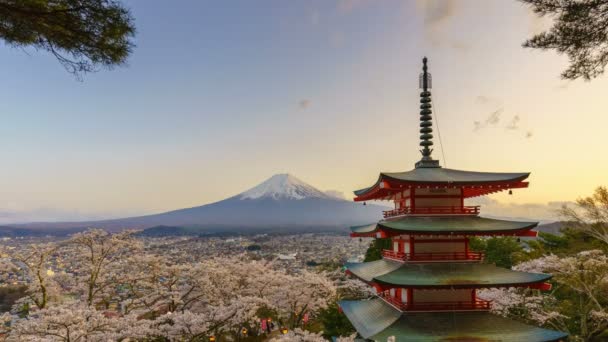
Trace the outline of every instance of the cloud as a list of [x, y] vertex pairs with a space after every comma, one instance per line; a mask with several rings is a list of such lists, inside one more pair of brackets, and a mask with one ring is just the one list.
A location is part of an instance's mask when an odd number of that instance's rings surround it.
[[316, 10], [314, 10], [310, 15], [310, 24], [314, 26], [316, 26], [319, 24], [320, 20], [320, 12]]
[[298, 107], [303, 110], [307, 109], [310, 106], [311, 102], [309, 99], [303, 99], [298, 102]]
[[19, 209], [10, 209], [4, 208], [0, 209], [0, 224], [30, 223], [31, 222], [56, 222], [79, 221], [99, 220], [133, 216], [142, 214], [142, 211], [132, 211], [126, 210], [123, 212], [86, 212], [75, 209], [72, 210], [55, 208], [41, 207], [43, 208]]
[[365, 6], [374, 1], [372, 0], [339, 0], [337, 3], [337, 8], [340, 13], [349, 13], [357, 9]]
[[483, 121], [474, 121], [474, 131], [478, 131], [488, 126], [492, 125], [496, 125], [500, 120], [501, 115], [503, 111], [503, 108], [499, 108], [493, 112], [488, 115]]
[[472, 45], [467, 43], [461, 42], [454, 42], [449, 46], [456, 50], [466, 51], [470, 49]]
[[481, 216], [520, 220], [536, 220], [542, 223], [546, 223], [559, 220], [560, 218], [558, 211], [564, 204], [570, 204], [573, 202], [567, 202], [553, 201], [545, 203], [526, 203], [520, 204], [503, 202], [487, 197], [479, 197], [466, 200], [466, 205], [481, 205]]
[[483, 95], [480, 95], [475, 98], [475, 102], [482, 105], [492, 105], [497, 106], [502, 104], [502, 101], [499, 99]]
[[424, 19], [424, 23], [429, 27], [434, 29], [444, 24], [451, 17], [455, 15], [456, 9], [456, 0], [418, 0], [416, 3], [418, 8], [423, 11]]
[[511, 120], [507, 126], [505, 128], [509, 130], [517, 130], [521, 127], [519, 127], [520, 117], [517, 115], [515, 115]]
[[452, 48], [460, 50], [465, 50], [471, 46], [460, 42], [454, 42], [449, 40], [444, 29], [450, 19], [456, 15], [458, 11], [457, 0], [416, 0], [416, 8], [422, 16], [423, 20], [425, 36], [433, 45], [446, 45]]
[[345, 36], [343, 32], [341, 31], [335, 31], [330, 34], [329, 39], [331, 46], [335, 48], [339, 48], [343, 46], [345, 41]]
[[345, 195], [343, 192], [336, 190], [327, 190], [323, 192], [331, 197], [339, 199], [346, 199]]

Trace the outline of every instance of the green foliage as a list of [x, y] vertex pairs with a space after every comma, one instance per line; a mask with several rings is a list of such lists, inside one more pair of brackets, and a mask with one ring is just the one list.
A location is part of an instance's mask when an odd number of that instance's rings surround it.
[[500, 267], [510, 268], [524, 258], [524, 250], [521, 243], [515, 237], [493, 237], [485, 239], [483, 238], [471, 237], [469, 246], [474, 251], [485, 253], [485, 262], [489, 263], [493, 263]]
[[0, 313], [6, 312], [11, 310], [11, 308], [16, 301], [21, 298], [25, 296], [27, 288], [26, 286], [5, 286], [0, 288]]
[[256, 244], [251, 244], [253, 245], [250, 245], [246, 247], [247, 251], [257, 251], [261, 250], [261, 246]]
[[583, 251], [592, 250], [601, 250], [608, 253], [608, 245], [601, 241], [577, 229], [566, 226], [561, 231], [562, 235], [555, 235], [541, 232], [538, 239], [525, 241], [529, 248], [529, 252], [526, 259], [534, 259], [539, 258], [545, 255], [554, 254], [561, 257], [573, 255]]
[[550, 0], [519, 0], [531, 7], [534, 12], [540, 16], [550, 16], [553, 20], [553, 25], [549, 30], [536, 35], [524, 43], [524, 47], [546, 50], [551, 49], [568, 56], [571, 65], [560, 75], [565, 79], [576, 79], [580, 77], [589, 80], [603, 74], [608, 61], [608, 0], [570, 0], [566, 1]]
[[348, 319], [344, 314], [340, 312], [337, 302], [332, 302], [326, 309], [322, 309], [319, 314], [318, 319], [322, 322], [323, 326], [323, 336], [329, 339], [333, 336], [348, 336], [355, 332], [354, 328]]
[[50, 52], [70, 72], [78, 76], [83, 73], [94, 71], [99, 66], [108, 68], [125, 63], [134, 45], [130, 39], [136, 34], [130, 11], [114, 0], [1, 0], [0, 5], [0, 39], [15, 47], [32, 47]]
[[391, 238], [379, 238], [374, 240], [366, 252], [364, 261], [366, 262], [378, 260], [382, 258], [382, 254], [381, 253], [383, 249], [391, 249]]

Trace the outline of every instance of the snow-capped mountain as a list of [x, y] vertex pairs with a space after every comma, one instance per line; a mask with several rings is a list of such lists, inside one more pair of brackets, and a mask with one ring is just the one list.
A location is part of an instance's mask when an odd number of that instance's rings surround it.
[[304, 182], [292, 175], [288, 174], [276, 174], [258, 185], [238, 195], [239, 199], [250, 199], [271, 198], [276, 200], [281, 199], [294, 199], [299, 200], [307, 198], [323, 198], [328, 199], [332, 197], [310, 185]]
[[111, 230], [119, 230], [127, 228], [143, 229], [160, 226], [168, 226], [176, 228], [163, 227], [163, 234], [167, 230], [187, 227], [192, 231], [200, 232], [211, 231], [228, 231], [235, 232], [256, 230], [305, 231], [321, 230], [328, 228], [345, 230], [350, 226], [374, 222], [381, 218], [381, 212], [388, 208], [370, 204], [366, 205], [339, 198], [334, 191], [324, 192], [288, 174], [277, 174], [256, 186], [235, 196], [210, 204], [152, 215], [90, 222], [37, 223], [13, 226], [18, 228], [53, 229], [80, 229], [95, 227]]

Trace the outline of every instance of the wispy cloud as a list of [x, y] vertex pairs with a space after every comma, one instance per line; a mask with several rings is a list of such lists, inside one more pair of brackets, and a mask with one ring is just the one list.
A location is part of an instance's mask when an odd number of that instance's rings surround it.
[[503, 111], [503, 107], [490, 113], [484, 120], [480, 121], [474, 121], [474, 131], [478, 131], [486, 127], [495, 125], [499, 123], [500, 122], [500, 118]]
[[346, 199], [344, 192], [343, 192], [336, 190], [326, 190], [325, 193], [326, 194], [334, 198], [341, 199]]
[[310, 106], [311, 102], [309, 99], [303, 99], [298, 102], [298, 107], [303, 110], [307, 109]]
[[316, 26], [319, 24], [320, 20], [320, 12], [317, 10], [315, 10], [311, 12], [309, 17], [310, 23], [311, 25]]
[[[483, 129], [494, 126], [498, 126], [503, 117], [505, 117], [504, 112], [503, 101], [500, 99], [484, 95], [480, 95], [475, 98], [475, 103], [485, 107], [496, 106], [502, 106], [498, 109], [493, 111], [482, 120], [477, 120], [473, 122], [473, 131], [477, 132]], [[522, 116], [518, 114], [517, 115], [513, 115], [508, 118], [504, 127], [508, 131], [518, 132], [519, 131], [525, 132], [523, 136], [527, 139], [533, 137], [533, 132], [525, 127], [522, 126]]]
[[[467, 205], [481, 205], [481, 215], [483, 216], [498, 217], [516, 219], [523, 219], [545, 221], [556, 221], [560, 219], [558, 211], [563, 205], [571, 202], [564, 202], [556, 201], [544, 203], [524, 203], [520, 204], [503, 202], [487, 197], [478, 197], [467, 200]], [[515, 191], [515, 196], [518, 194]]]
[[520, 119], [519, 115], [515, 115], [510, 121], [508, 125], [505, 128], [508, 130], [517, 130], [520, 128], [519, 125]]
[[340, 13], [348, 13], [374, 2], [374, 0], [338, 0], [337, 3], [337, 8]]
[[491, 97], [483, 95], [480, 95], [475, 98], [475, 102], [479, 104], [485, 105], [486, 104], [495, 105], [499, 105], [503, 102], [502, 101], [496, 98]]
[[448, 23], [459, 11], [458, 2], [455, 0], [416, 0], [416, 7], [423, 18], [424, 30], [426, 38], [434, 45], [441, 45], [462, 51], [467, 50], [471, 47], [470, 44], [448, 38], [448, 33], [446, 29]]

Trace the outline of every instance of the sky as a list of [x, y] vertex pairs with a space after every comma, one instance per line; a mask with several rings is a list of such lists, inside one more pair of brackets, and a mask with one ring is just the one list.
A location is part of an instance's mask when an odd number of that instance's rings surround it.
[[136, 46], [127, 66], [86, 75], [81, 82], [65, 71], [50, 54], [30, 49], [15, 49], [0, 43], [0, 152], [3, 162], [0, 171], [0, 223], [37, 220], [78, 220], [138, 215], [206, 204], [240, 193], [277, 173], [290, 173], [322, 190], [339, 191], [350, 199], [353, 190], [372, 185], [380, 171], [406, 171], [421, 157], [418, 151], [418, 79], [423, 55], [428, 57], [433, 80], [434, 124], [441, 134], [441, 146], [436, 135], [434, 156], [445, 167], [476, 171], [532, 172], [529, 188], [486, 198], [484, 203], [505, 216], [546, 216], [562, 202], [591, 194], [597, 186], [606, 185], [608, 170], [605, 133], [608, 126], [608, 75], [589, 82], [560, 80], [559, 74], [567, 67], [567, 57], [552, 53], [521, 48], [522, 41], [549, 26], [550, 19], [539, 19], [521, 2], [461, 0], [392, 1], [352, 0], [330, 1], [171, 1], [124, 0], [137, 25]]

